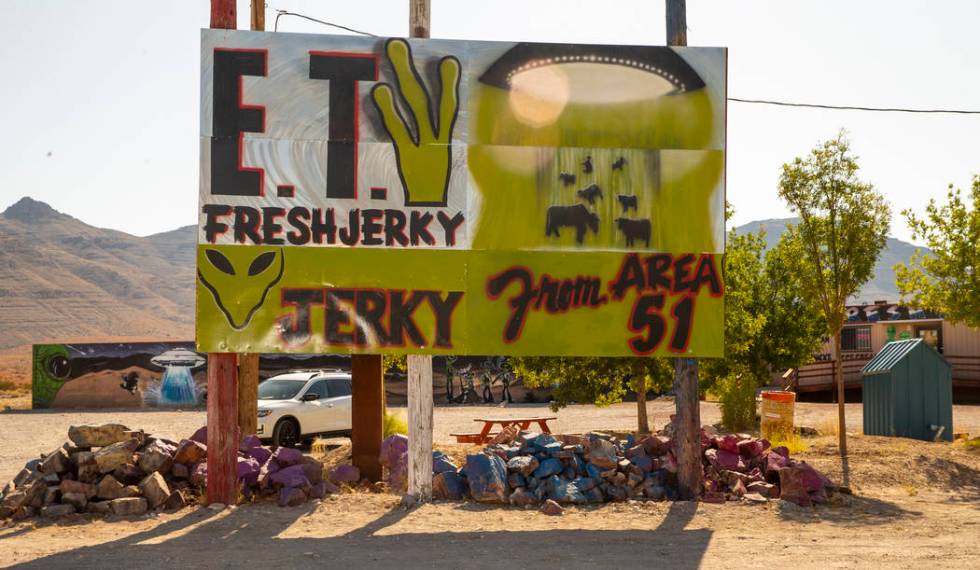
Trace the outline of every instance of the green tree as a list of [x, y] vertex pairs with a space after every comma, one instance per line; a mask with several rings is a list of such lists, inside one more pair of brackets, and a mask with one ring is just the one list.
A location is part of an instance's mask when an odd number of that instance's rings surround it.
[[553, 387], [552, 409], [556, 411], [572, 402], [590, 402], [601, 407], [621, 402], [626, 394], [627, 386], [637, 394], [637, 432], [642, 433], [651, 433], [646, 408], [646, 393], [651, 390], [663, 391], [669, 389], [673, 382], [674, 370], [672, 360], [665, 358], [626, 357], [620, 358], [586, 357], [516, 357], [511, 359], [514, 373], [523, 380], [524, 385], [531, 388]]
[[924, 216], [920, 217], [910, 210], [902, 211], [915, 239], [924, 241], [931, 253], [915, 252], [908, 265], [900, 264], [895, 265], [896, 283], [904, 299], [919, 307], [945, 314], [947, 319], [980, 329], [980, 177], [974, 176], [971, 193], [972, 210], [963, 199], [960, 190], [949, 186], [947, 203], [940, 206], [932, 199], [927, 207]]
[[800, 245], [800, 263], [796, 264], [807, 297], [813, 299], [821, 313], [828, 332], [834, 340], [835, 374], [838, 386], [840, 449], [841, 456], [846, 456], [846, 431], [844, 409], [844, 391], [840, 357], [840, 334], [845, 318], [845, 304], [872, 275], [877, 258], [884, 245], [889, 226], [890, 210], [884, 199], [871, 184], [859, 180], [857, 158], [850, 152], [850, 144], [842, 130], [835, 138], [819, 145], [805, 158], [797, 158], [791, 163], [784, 165], [779, 184], [779, 195], [800, 219], [799, 223], [789, 228], [789, 237]]
[[824, 328], [818, 314], [806, 299], [799, 276], [793, 267], [800, 254], [798, 242], [784, 238], [769, 252], [765, 253], [765, 231], [738, 235], [732, 230], [728, 236], [725, 260], [725, 328], [726, 350], [725, 358], [704, 360], [706, 386], [720, 395], [723, 425], [733, 430], [741, 430], [754, 425], [756, 388], [769, 382], [772, 372], [797, 367], [809, 361], [819, 344]]

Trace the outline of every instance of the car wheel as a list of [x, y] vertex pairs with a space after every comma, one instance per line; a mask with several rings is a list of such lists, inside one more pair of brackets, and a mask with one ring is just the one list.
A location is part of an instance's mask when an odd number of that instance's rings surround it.
[[281, 447], [295, 447], [299, 442], [301, 437], [299, 425], [294, 419], [285, 418], [279, 421], [275, 426], [273, 432], [273, 445]]

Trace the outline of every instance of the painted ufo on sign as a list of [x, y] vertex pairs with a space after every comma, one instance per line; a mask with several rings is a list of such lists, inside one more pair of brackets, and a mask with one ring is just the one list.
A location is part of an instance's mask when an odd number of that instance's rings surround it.
[[170, 350], [151, 358], [151, 363], [161, 367], [182, 367], [195, 368], [206, 363], [206, 359], [195, 352], [185, 349], [180, 348]]

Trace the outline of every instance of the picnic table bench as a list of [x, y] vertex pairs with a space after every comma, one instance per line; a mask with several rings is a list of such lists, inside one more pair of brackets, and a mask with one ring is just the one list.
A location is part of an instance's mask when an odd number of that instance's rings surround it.
[[512, 425], [516, 425], [522, 430], [527, 430], [532, 423], [537, 423], [543, 433], [551, 433], [550, 429], [547, 422], [558, 418], [554, 416], [534, 416], [532, 417], [490, 418], [477, 418], [472, 421], [477, 422], [483, 422], [483, 426], [480, 432], [470, 433], [452, 433], [451, 436], [455, 437], [458, 443], [465, 443], [484, 444], [488, 442], [500, 432], [491, 433], [493, 426], [499, 424], [502, 429]]

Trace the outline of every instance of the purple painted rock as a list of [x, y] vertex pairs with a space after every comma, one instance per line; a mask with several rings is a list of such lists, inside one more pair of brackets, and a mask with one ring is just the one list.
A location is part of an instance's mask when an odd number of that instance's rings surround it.
[[248, 487], [256, 484], [261, 470], [260, 464], [253, 458], [238, 457], [236, 469], [237, 479]]
[[389, 467], [405, 460], [408, 448], [408, 439], [405, 435], [399, 434], [393, 434], [382, 441], [379, 457], [379, 461], [385, 466]]
[[323, 464], [312, 458], [305, 457], [304, 462], [300, 465], [302, 468], [304, 473], [311, 484], [316, 484], [323, 481]]
[[725, 503], [726, 501], [725, 493], [717, 491], [709, 491], [702, 494], [701, 501], [705, 503]]
[[197, 442], [203, 445], [207, 445], [207, 428], [208, 427], [204, 426], [195, 431], [195, 432], [189, 439]]
[[190, 469], [185, 465], [176, 463], [171, 466], [170, 475], [173, 479], [178, 479], [183, 480], [188, 478], [190, 474]]
[[192, 486], [199, 488], [205, 488], [207, 483], [207, 465], [204, 461], [195, 465], [194, 466], [190, 473], [189, 480]]
[[280, 467], [273, 457], [270, 458], [262, 467], [258, 478], [258, 482], [261, 488], [265, 489], [271, 486], [270, 477], [281, 469]]
[[309, 493], [309, 497], [312, 498], [322, 499], [329, 493], [328, 488], [328, 482], [324, 481], [321, 481], [317, 483], [312, 485]]
[[295, 465], [301, 463], [303, 459], [303, 454], [300, 450], [292, 448], [280, 447], [272, 454], [276, 461], [281, 467], [285, 467]]
[[292, 487], [309, 488], [310, 484], [304, 470], [303, 465], [293, 465], [282, 469], [270, 475], [269, 481], [274, 488], [287, 487]]
[[729, 451], [725, 449], [708, 449], [704, 455], [711, 465], [720, 470], [726, 470], [741, 471], [745, 470], [745, 466], [738, 453]]
[[279, 495], [278, 503], [280, 507], [297, 506], [303, 503], [307, 500], [307, 494], [303, 489], [294, 487], [285, 487], [280, 490]]
[[360, 480], [360, 472], [357, 466], [346, 464], [336, 466], [330, 473], [328, 479], [335, 484], [350, 483], [355, 483]]
[[240, 451], [244, 452], [250, 449], [257, 447], [261, 447], [262, 444], [260, 439], [256, 435], [252, 434], [247, 436], [242, 439], [239, 448]]
[[492, 502], [503, 503], [508, 500], [507, 470], [506, 465], [502, 459], [495, 455], [480, 454], [468, 454], [465, 468], [472, 498], [479, 502]]
[[255, 459], [260, 465], [264, 465], [272, 455], [272, 451], [268, 448], [259, 446], [260, 447], [253, 447], [245, 451], [245, 456]]

